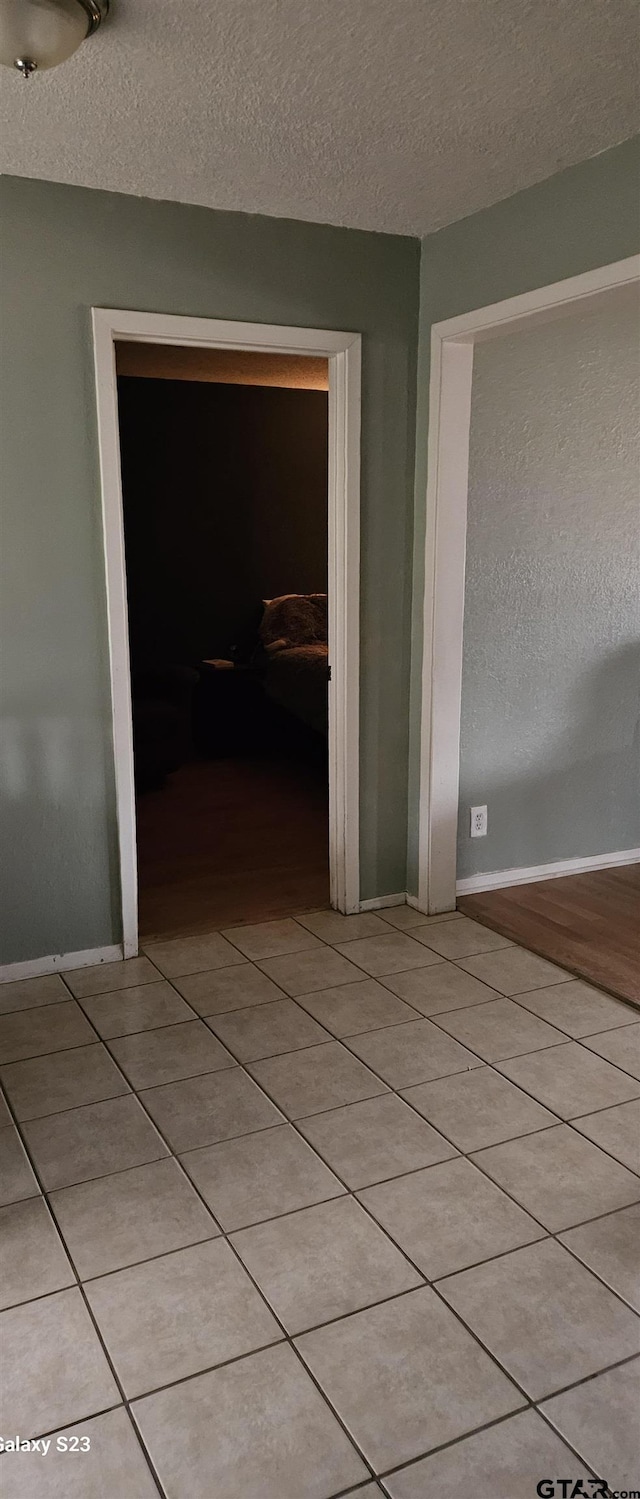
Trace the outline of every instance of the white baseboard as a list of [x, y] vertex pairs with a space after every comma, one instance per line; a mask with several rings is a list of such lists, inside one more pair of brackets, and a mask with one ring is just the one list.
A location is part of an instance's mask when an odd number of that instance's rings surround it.
[[455, 894], [460, 895], [476, 893], [576, 874], [633, 864], [640, 862], [640, 848], [635, 848], [600, 855], [557, 861], [545, 865], [508, 869], [500, 871], [483, 873], [457, 881]]
[[0, 984], [33, 978], [74, 969], [123, 959], [123, 949], [121, 944], [100, 948], [44, 957], [0, 966]]
[[[422, 910], [418, 898], [410, 893], [405, 892], [374, 898], [360, 902], [360, 912], [371, 910], [382, 909], [406, 904], [415, 910]], [[439, 914], [446, 915], [451, 914], [450, 909]], [[426, 918], [428, 913], [424, 912]]]
[[360, 901], [359, 908], [361, 912], [398, 906], [406, 904], [407, 898], [405, 892], [372, 898], [364, 901]]

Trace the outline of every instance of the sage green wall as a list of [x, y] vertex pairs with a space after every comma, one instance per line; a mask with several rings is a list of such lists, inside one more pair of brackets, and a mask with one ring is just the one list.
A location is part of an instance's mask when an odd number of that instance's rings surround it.
[[7, 733], [3, 778], [5, 873], [2, 962], [107, 945], [120, 938], [105, 602], [90, 314], [91, 305], [359, 331], [363, 336], [361, 806], [362, 898], [405, 889], [406, 874], [408, 692], [416, 356], [419, 277], [419, 242], [403, 238], [210, 210], [30, 180], [6, 177], [0, 185], [2, 224], [2, 348], [4, 624], [3, 679]]
[[[431, 324], [635, 254], [640, 246], [640, 227], [638, 211], [638, 174], [640, 166], [640, 138], [634, 139], [551, 178], [422, 241], [416, 439], [415, 539], [412, 631], [414, 642], [411, 678], [408, 857], [408, 890], [417, 891], [417, 866], [420, 690], [421, 686], [424, 572], [425, 500], [427, 468], [428, 398]], [[517, 860], [521, 866], [528, 862], [524, 856]]]

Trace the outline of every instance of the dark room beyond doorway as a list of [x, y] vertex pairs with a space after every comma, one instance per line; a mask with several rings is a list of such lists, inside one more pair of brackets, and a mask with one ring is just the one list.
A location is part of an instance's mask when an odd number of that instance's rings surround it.
[[123, 344], [117, 350], [118, 386], [133, 713], [141, 938], [189, 935], [246, 920], [257, 921], [328, 904], [327, 633], [327, 360], [241, 354]]

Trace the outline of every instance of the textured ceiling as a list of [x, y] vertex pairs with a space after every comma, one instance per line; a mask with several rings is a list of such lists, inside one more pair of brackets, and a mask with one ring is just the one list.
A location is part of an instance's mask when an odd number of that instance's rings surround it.
[[28, 81], [0, 68], [0, 170], [152, 197], [400, 233], [422, 234], [452, 222], [629, 137], [637, 128], [637, 0], [198, 0], [114, 0], [106, 25], [66, 65]]

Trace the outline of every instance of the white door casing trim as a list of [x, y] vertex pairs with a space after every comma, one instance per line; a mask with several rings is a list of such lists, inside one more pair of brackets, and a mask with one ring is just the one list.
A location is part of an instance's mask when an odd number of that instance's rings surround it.
[[92, 312], [106, 581], [123, 942], [123, 957], [134, 956], [138, 950], [138, 905], [131, 696], [122, 495], [119, 443], [115, 341], [127, 340], [327, 357], [329, 366], [328, 596], [329, 602], [329, 842], [331, 905], [346, 913], [359, 911], [359, 661], [361, 337], [355, 333], [225, 321], [167, 314], [96, 308]]
[[[611, 292], [640, 281], [640, 256], [635, 256], [433, 325], [431, 341], [423, 626], [418, 648], [422, 647], [418, 864], [418, 909], [433, 914], [456, 908], [456, 847], [458, 810], [469, 441], [474, 344], [570, 314], [582, 303], [588, 308]], [[484, 883], [473, 888], [498, 888]]]

